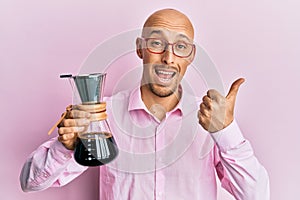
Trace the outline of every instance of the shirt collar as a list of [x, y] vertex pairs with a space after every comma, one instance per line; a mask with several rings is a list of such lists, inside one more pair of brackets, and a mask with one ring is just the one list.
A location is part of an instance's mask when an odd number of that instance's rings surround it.
[[[142, 100], [140, 86], [132, 90], [131, 94], [130, 92], [129, 100], [128, 111], [140, 110], [144, 110], [149, 113], [150, 113]], [[191, 102], [196, 102], [192, 99], [195, 99], [189, 94], [183, 91], [183, 89], [180, 90], [182, 90], [181, 93], [182, 95], [180, 100], [174, 109], [167, 113], [167, 115], [169, 115], [173, 113], [177, 113], [181, 116], [189, 112], [190, 108], [188, 108]]]
[[147, 109], [145, 105], [142, 100], [141, 95], [140, 86], [132, 90], [131, 94], [130, 92], [129, 100], [128, 111], [139, 110], [141, 109], [147, 111]]

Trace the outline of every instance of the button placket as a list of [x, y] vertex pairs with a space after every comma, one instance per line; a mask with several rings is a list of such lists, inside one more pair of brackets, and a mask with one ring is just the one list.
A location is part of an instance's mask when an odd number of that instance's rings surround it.
[[164, 149], [165, 141], [165, 128], [164, 130], [165, 121], [162, 122], [162, 123], [157, 126], [156, 130], [156, 172], [156, 199], [159, 200], [163, 200], [164, 198], [165, 179], [163, 171], [163, 169], [160, 169], [163, 164], [163, 160], [164, 160], [161, 154], [158, 154], [157, 152], [160, 152], [163, 147]]
[[165, 178], [164, 175], [163, 170], [158, 170], [156, 173], [156, 198], [157, 200], [162, 199], [164, 199], [165, 182]]

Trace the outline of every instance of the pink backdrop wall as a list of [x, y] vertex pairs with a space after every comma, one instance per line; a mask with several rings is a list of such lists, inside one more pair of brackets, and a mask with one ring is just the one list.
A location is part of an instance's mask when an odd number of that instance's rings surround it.
[[[156, 9], [168, 7], [176, 8], [186, 13], [192, 20], [196, 28], [196, 41], [204, 47], [217, 66], [227, 90], [233, 80], [240, 76], [246, 77], [246, 82], [241, 88], [237, 102], [236, 117], [246, 137], [251, 141], [257, 156], [269, 172], [271, 183], [271, 200], [294, 199], [299, 195], [298, 182], [300, 176], [299, 163], [300, 165], [299, 125], [299, 116], [300, 88], [299, 77], [300, 28], [299, 24], [300, 16], [298, 9], [300, 5], [297, 0], [257, 0], [247, 1], [229, 0], [225, 1], [207, 0], [197, 0], [183, 1], [179, 0], [149, 1], [130, 0], [126, 1], [79, 1], [63, 0], [41, 1], [1, 0], [0, 5], [0, 111], [1, 134], [0, 195], [3, 200], [48, 200], [52, 199], [77, 200], [85, 199], [94, 200], [98, 199], [97, 188], [97, 170], [92, 168], [64, 188], [53, 188], [37, 193], [22, 193], [19, 184], [19, 175], [22, 165], [26, 158], [39, 144], [48, 139], [47, 132], [67, 105], [71, 102], [71, 93], [69, 85], [64, 81], [59, 80], [58, 75], [65, 72], [76, 73], [91, 50], [100, 43], [113, 35], [142, 26], [145, 18]], [[225, 192], [220, 191], [220, 199], [230, 199]]]

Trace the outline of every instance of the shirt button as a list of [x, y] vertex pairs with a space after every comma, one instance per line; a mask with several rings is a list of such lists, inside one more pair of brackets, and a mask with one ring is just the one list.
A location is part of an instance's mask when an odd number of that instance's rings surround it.
[[69, 159], [72, 157], [68, 154], [64, 154], [64, 158]]
[[50, 175], [45, 172], [43, 172], [42, 175], [43, 177], [48, 178], [49, 176]]

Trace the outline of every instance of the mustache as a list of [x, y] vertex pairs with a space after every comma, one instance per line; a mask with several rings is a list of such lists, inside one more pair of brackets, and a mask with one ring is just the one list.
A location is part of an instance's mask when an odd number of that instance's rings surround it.
[[179, 72], [178, 68], [173, 66], [161, 64], [155, 64], [153, 65], [154, 69], [156, 69], [169, 70]]

